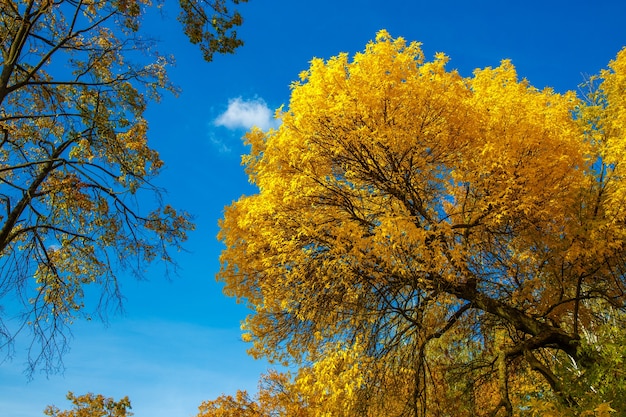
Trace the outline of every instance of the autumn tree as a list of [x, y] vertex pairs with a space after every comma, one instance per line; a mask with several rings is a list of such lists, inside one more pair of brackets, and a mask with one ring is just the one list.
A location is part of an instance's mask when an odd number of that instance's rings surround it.
[[[624, 371], [610, 367], [624, 360], [626, 189], [623, 160], [626, 153], [626, 49], [601, 73], [586, 100], [571, 92], [561, 94], [549, 89], [539, 90], [519, 78], [511, 62], [504, 60], [498, 68], [477, 69], [470, 78], [446, 68], [448, 58], [440, 52], [427, 61], [419, 44], [393, 38], [383, 31], [352, 59], [345, 53], [326, 61], [316, 58], [293, 86], [289, 106], [278, 114], [282, 126], [268, 132], [252, 131], [245, 136], [252, 149], [244, 159], [247, 173], [259, 192], [227, 206], [219, 235], [225, 245], [218, 279], [225, 283], [225, 293], [247, 303], [253, 312], [244, 323], [245, 338], [252, 343], [251, 354], [302, 367], [323, 362], [331, 352], [348, 351], [344, 369], [363, 369], [343, 403], [357, 415], [381, 415], [372, 410], [387, 410], [389, 415], [431, 416], [514, 415], [549, 409], [567, 416], [581, 411], [608, 410], [624, 397]], [[324, 391], [331, 396], [334, 389], [327, 376]], [[613, 384], [599, 376], [610, 368]]]
[[348, 417], [360, 415], [377, 416], [396, 415], [402, 412], [405, 406], [406, 395], [410, 393], [412, 382], [411, 372], [402, 372], [394, 374], [388, 379], [378, 382], [384, 384], [384, 398], [369, 398], [366, 404], [358, 398], [365, 394], [364, 383], [372, 375], [389, 364], [365, 356], [362, 351], [363, 345], [357, 342], [349, 345], [339, 342], [328, 347], [318, 361], [300, 367], [295, 373], [272, 370], [261, 376], [257, 393], [253, 396], [246, 391], [238, 390], [235, 395], [224, 394], [215, 399], [203, 402], [196, 417], [310, 417], [321, 416]]
[[[117, 273], [126, 269], [140, 276], [146, 263], [156, 259], [171, 263], [170, 251], [180, 247], [192, 225], [187, 214], [176, 210], [161, 198], [161, 192], [151, 181], [164, 163], [147, 141], [148, 123], [144, 116], [146, 106], [167, 91], [175, 91], [166, 73], [170, 59], [156, 52], [155, 43], [141, 33], [141, 21], [152, 2], [140, 0], [0, 0], [0, 280], [0, 351], [12, 357], [16, 335], [30, 331], [29, 370], [40, 367], [51, 372], [61, 366], [60, 359], [67, 346], [67, 327], [75, 317], [95, 311], [105, 312], [107, 302], [121, 300]], [[179, 21], [192, 43], [197, 43], [208, 61], [217, 53], [233, 52], [241, 43], [234, 30], [243, 20], [230, 6], [247, 0], [181, 0]], [[90, 312], [86, 310], [85, 298], [87, 287], [96, 303]], [[153, 204], [151, 208], [137, 205], [139, 200]]]
[[125, 397], [116, 402], [113, 398], [108, 398], [98, 394], [88, 394], [77, 396], [70, 391], [66, 397], [73, 405], [73, 409], [63, 411], [55, 406], [48, 406], [44, 411], [44, 415], [50, 417], [130, 417], [134, 414], [129, 410], [132, 408], [129, 398]]
[[199, 411], [196, 417], [276, 417], [280, 416], [303, 417], [313, 416], [307, 402], [298, 391], [298, 387], [293, 381], [290, 374], [271, 370], [266, 374], [262, 375], [259, 384], [259, 389], [256, 396], [252, 396], [246, 391], [238, 390], [235, 396], [224, 394], [214, 400], [205, 401], [198, 407]]

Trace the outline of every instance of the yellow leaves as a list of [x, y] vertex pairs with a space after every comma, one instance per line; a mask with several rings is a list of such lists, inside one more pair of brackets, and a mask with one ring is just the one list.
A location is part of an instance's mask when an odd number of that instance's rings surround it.
[[137, 124], [133, 125], [130, 129], [125, 132], [119, 133], [117, 139], [124, 146], [129, 150], [133, 151], [138, 152], [145, 148], [147, 142], [146, 137], [147, 128], [147, 124], [144, 122]]
[[606, 210], [607, 218], [613, 218], [617, 223], [622, 222], [626, 215], [623, 204], [626, 200], [626, 193], [624, 185], [624, 166], [623, 161], [626, 156], [626, 142], [624, 138], [626, 134], [626, 100], [623, 93], [626, 88], [626, 48], [620, 51], [615, 59], [609, 63], [609, 68], [602, 71], [599, 77], [594, 77], [587, 83], [591, 91], [588, 96], [589, 104], [581, 109], [581, 119], [590, 142], [594, 147], [593, 157], [600, 158], [595, 162], [601, 166], [598, 173], [600, 185], [605, 189], [606, 206], [601, 209]]
[[586, 164], [587, 151], [570, 115], [577, 103], [570, 94], [559, 95], [547, 90], [540, 92], [529, 86], [526, 81], [518, 82], [514, 68], [509, 61], [503, 61], [502, 65], [495, 69], [476, 70], [470, 82], [472, 93], [470, 101], [473, 108], [480, 110], [476, 135], [479, 139], [475, 145], [477, 153], [463, 161], [463, 167], [467, 166], [466, 176], [460, 174], [461, 170], [457, 168], [454, 177], [461, 181], [472, 181], [475, 187], [488, 187], [492, 200], [488, 202], [497, 207], [510, 206], [513, 211], [521, 210], [527, 215], [538, 216], [559, 211], [554, 205], [562, 203], [563, 191], [583, 186], [582, 169]]
[[[614, 413], [618, 411], [614, 409], [610, 406], [610, 403], [603, 403], [599, 405], [594, 409], [594, 411], [593, 416], [598, 417], [610, 417], [611, 413]], [[582, 414], [581, 413], [581, 417], [584, 415]]]
[[611, 417], [612, 413], [619, 412], [610, 406], [610, 403], [602, 403], [592, 409], [587, 410], [583, 410], [579, 413], [575, 414], [572, 410], [568, 410], [564, 407], [560, 407], [551, 402], [540, 399], [534, 399], [529, 402], [529, 407], [533, 417], [572, 417], [576, 416], [581, 417]]
[[[85, 192], [88, 188], [86, 184], [76, 175], [71, 173], [53, 172], [47, 179], [42, 187], [44, 192], [49, 196], [50, 204], [53, 210], [60, 210], [65, 212], [75, 214], [80, 211], [91, 212], [94, 206], [90, 196]], [[84, 217], [76, 216], [75, 221], [85, 225], [86, 221]]]
[[609, 69], [603, 70], [600, 76], [602, 81], [598, 87], [598, 90], [601, 95], [601, 103], [605, 109], [605, 113], [600, 121], [602, 133], [604, 134], [607, 147], [605, 158], [607, 164], [612, 164], [617, 163], [621, 160], [624, 153], [623, 137], [626, 130], [626, 100], [623, 93], [626, 88], [626, 47], [617, 54], [617, 58], [609, 63]]
[[60, 245], [47, 248], [46, 253], [46, 261], [41, 263], [34, 274], [35, 281], [38, 285], [37, 290], [41, 303], [40, 308], [48, 310], [56, 317], [60, 317], [65, 321], [70, 321], [75, 313], [84, 309], [83, 296], [85, 286], [97, 282], [101, 276], [106, 273], [106, 266], [98, 259], [95, 247], [88, 242], [77, 248], [72, 245], [72, 237], [60, 242]]
[[73, 159], [77, 159], [89, 162], [93, 161], [95, 156], [92, 151], [92, 149], [87, 139], [83, 138], [84, 139], [80, 139], [76, 145], [72, 147], [69, 154], [69, 158]]
[[129, 410], [132, 408], [129, 398], [125, 397], [116, 402], [113, 398], [107, 398], [100, 394], [94, 394], [90, 393], [79, 396], [74, 395], [72, 392], [68, 392], [67, 399], [73, 403], [73, 409], [69, 410], [63, 411], [54, 406], [48, 406], [44, 411], [45, 415], [51, 417], [129, 417], [134, 414]]
[[554, 403], [547, 401], [533, 398], [529, 403], [529, 409], [530, 407], [532, 417], [569, 417], [569, 415], [562, 412]]
[[337, 343], [326, 347], [322, 357], [309, 368], [303, 368], [298, 374], [295, 380], [295, 388], [306, 400], [315, 415], [324, 416], [351, 415], [356, 406], [357, 393], [363, 386], [368, 376], [369, 360], [364, 354], [362, 345], [357, 341], [348, 347]]
[[[151, 0], [77, 1], [27, 1], [9, 2], [0, 16], [0, 37], [7, 48], [0, 85], [0, 193], [3, 210], [0, 216], [0, 253], [4, 259], [1, 293], [18, 300], [9, 315], [19, 318], [14, 328], [19, 329], [26, 323], [32, 323], [34, 340], [28, 361], [32, 371], [43, 362], [48, 370], [56, 367], [55, 362], [65, 350], [64, 323], [83, 310], [81, 295], [85, 285], [98, 283], [102, 303], [93, 307], [105, 316], [108, 301], [120, 301], [116, 270], [128, 267], [131, 276], [144, 273], [144, 261], [156, 259], [171, 261], [170, 249], [178, 250], [193, 226], [188, 215], [175, 210], [162, 201], [161, 191], [151, 183], [163, 163], [148, 139], [148, 126], [144, 116], [148, 102], [159, 99], [163, 91], [177, 92], [166, 75], [173, 58], [161, 56], [149, 40], [139, 32], [142, 18]], [[232, 52], [240, 43], [232, 29], [242, 23], [241, 16], [226, 9], [228, 2], [192, 1], [181, 2], [185, 13], [184, 26], [194, 25], [207, 58], [216, 52]], [[207, 13], [216, 14], [214, 27], [205, 26]], [[10, 341], [15, 334], [6, 334]]]
[[[283, 123], [278, 130], [266, 134], [256, 129], [245, 136], [253, 151], [243, 160], [251, 180], [260, 187], [260, 195], [242, 199], [227, 211], [220, 235], [228, 247], [221, 260], [226, 261], [219, 277], [225, 280], [227, 293], [258, 303], [260, 295], [264, 301], [251, 321], [249, 329], [264, 328], [264, 315], [283, 309], [303, 322], [322, 320], [316, 303], [323, 298], [333, 313], [323, 319], [321, 327], [335, 318], [335, 310], [359, 304], [368, 290], [367, 285], [354, 288], [353, 280], [365, 279], [351, 265], [374, 264], [400, 277], [442, 268], [446, 261], [435, 240], [444, 229], [425, 229], [417, 225], [425, 218], [435, 218], [442, 214], [428, 204], [436, 200], [444, 182], [445, 164], [452, 164], [471, 138], [463, 132], [463, 117], [470, 109], [459, 108], [469, 91], [458, 73], [445, 71], [446, 56], [438, 53], [434, 62], [425, 62], [419, 44], [392, 38], [383, 31], [351, 63], [345, 53], [326, 61], [313, 60], [301, 83], [294, 85], [289, 108], [282, 115]], [[407, 182], [414, 184], [416, 194], [403, 201], [394, 197]], [[372, 283], [385, 282], [385, 273], [365, 273]], [[409, 272], [408, 258], [426, 265]], [[452, 251], [455, 262], [461, 259], [460, 251]], [[298, 294], [311, 298], [293, 303]], [[433, 247], [423, 248], [434, 239]]]
[[[582, 328], [603, 315], [588, 300], [597, 297], [623, 300], [621, 277], [626, 235], [626, 188], [621, 181], [620, 140], [598, 145], [602, 135], [590, 139], [576, 113], [584, 104], [572, 93], [559, 94], [550, 89], [539, 90], [519, 78], [511, 61], [504, 60], [499, 67], [477, 70], [468, 79], [446, 69], [447, 57], [439, 52], [432, 61], [425, 60], [419, 44], [391, 38], [384, 30], [352, 59], [345, 53], [325, 61], [316, 58], [292, 89], [292, 97], [277, 131], [251, 131], [246, 138], [253, 150], [243, 160], [250, 179], [260, 191], [227, 207], [219, 236], [226, 246], [218, 279], [225, 282], [225, 292], [249, 303], [254, 313], [244, 323], [245, 339], [253, 343], [251, 353], [294, 364], [309, 364], [294, 381], [319, 415], [348, 415], [355, 400], [363, 391], [374, 396], [404, 380], [411, 382], [394, 391], [394, 399], [377, 397], [381, 405], [424, 406], [435, 414], [472, 415], [483, 408], [495, 409], [498, 399], [509, 397], [515, 408], [534, 396], [547, 402], [532, 405], [537, 415], [562, 415], [551, 389], [574, 374], [561, 362], [578, 354], [572, 349]], [[614, 104], [602, 117], [616, 121], [621, 98], [613, 96]], [[594, 163], [610, 153], [616, 156], [611, 166]], [[472, 405], [446, 404], [468, 396], [473, 394]], [[609, 83], [620, 78], [622, 69], [604, 75]], [[469, 379], [461, 382], [446, 375], [452, 370]], [[494, 377], [496, 356], [504, 378]], [[541, 358], [534, 361], [524, 347]], [[554, 335], [569, 340], [561, 344]]]
[[93, 49], [90, 51], [91, 55], [91, 71], [98, 81], [107, 83], [112, 81], [119, 75], [114, 73], [114, 70], [124, 65], [124, 55], [118, 52], [121, 48], [121, 42], [117, 38], [111, 29], [104, 27], [99, 27], [96, 34], [87, 41]]
[[199, 412], [196, 417], [260, 417], [268, 415], [264, 413], [262, 415], [257, 404], [251, 399], [246, 391], [237, 391], [235, 397], [228, 395], [223, 395], [215, 400], [203, 402], [199, 407]]

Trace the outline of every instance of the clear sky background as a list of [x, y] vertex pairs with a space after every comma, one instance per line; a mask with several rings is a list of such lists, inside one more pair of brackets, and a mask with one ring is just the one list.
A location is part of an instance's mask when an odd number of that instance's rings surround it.
[[476, 67], [497, 66], [502, 59], [511, 58], [520, 75], [537, 87], [553, 86], [557, 91], [576, 90], [586, 75], [598, 73], [626, 43], [626, 1], [618, 0], [436, 1], [251, 0], [239, 8], [245, 22], [239, 33], [246, 44], [233, 55], [219, 56], [211, 63], [203, 62], [199, 51], [184, 39], [171, 10], [148, 29], [162, 40], [161, 51], [176, 54], [177, 65], [171, 72], [171, 79], [184, 90], [178, 98], [170, 96], [148, 110], [152, 146], [160, 152], [167, 166], [156, 183], [168, 189], [167, 201], [194, 214], [197, 226], [187, 245], [188, 252], [177, 255], [178, 275], [165, 280], [161, 266], [151, 268], [146, 281], [138, 282], [129, 277], [121, 283], [126, 299], [124, 314], [111, 315], [107, 326], [97, 321], [76, 323], [70, 352], [65, 358], [66, 371], [61, 375], [36, 374], [30, 383], [23, 373], [25, 357], [20, 350], [12, 361], [0, 364], [0, 417], [40, 417], [47, 403], [69, 409], [65, 393], [100, 393], [118, 399], [128, 394], [136, 417], [187, 417], [195, 415], [200, 402], [241, 389], [255, 391], [259, 376], [269, 364], [247, 357], [238, 326], [248, 311], [223, 295], [215, 279], [222, 247], [216, 239], [217, 222], [226, 206], [243, 194], [254, 193], [240, 165], [241, 155], [246, 152], [240, 137], [253, 124], [269, 128], [274, 109], [289, 102], [290, 86], [313, 57], [328, 58], [342, 52], [361, 52], [379, 29], [387, 29], [391, 35], [421, 42], [428, 58], [440, 51], [451, 57], [449, 65], [468, 77]]

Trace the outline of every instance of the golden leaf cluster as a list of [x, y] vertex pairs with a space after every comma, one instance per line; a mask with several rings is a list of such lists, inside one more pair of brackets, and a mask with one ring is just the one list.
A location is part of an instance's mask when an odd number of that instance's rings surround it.
[[[225, 245], [218, 279], [225, 284], [225, 293], [246, 303], [254, 310], [242, 326], [252, 354], [302, 368], [295, 380], [296, 391], [312, 411], [317, 397], [335, 411], [314, 411], [314, 415], [370, 415], [452, 415], [528, 415], [536, 404], [558, 410], [607, 412], [602, 403], [622, 411], [624, 386], [593, 376], [624, 356], [624, 350], [590, 349], [587, 334], [601, 335], [605, 344], [614, 346], [621, 336], [602, 332], [603, 327], [623, 322], [625, 309], [626, 189], [621, 171], [626, 133], [626, 51], [621, 51], [600, 76], [591, 80], [588, 97], [536, 88], [519, 78], [512, 63], [505, 59], [498, 67], [477, 69], [469, 78], [447, 68], [448, 58], [440, 52], [429, 62], [417, 42], [409, 43], [382, 30], [363, 52], [351, 57], [344, 53], [327, 60], [315, 59], [293, 86], [289, 105], [279, 110], [280, 128], [266, 132], [254, 129], [245, 137], [252, 150], [243, 160], [251, 182], [258, 187], [258, 193], [241, 198], [226, 209], [219, 236]], [[590, 403], [588, 392], [598, 393]]]

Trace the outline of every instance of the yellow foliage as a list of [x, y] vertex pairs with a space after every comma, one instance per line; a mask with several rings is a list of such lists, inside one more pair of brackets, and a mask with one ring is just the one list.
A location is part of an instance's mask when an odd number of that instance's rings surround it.
[[125, 397], [116, 402], [111, 398], [107, 398], [100, 394], [93, 394], [89, 393], [81, 396], [75, 396], [72, 392], [68, 392], [67, 399], [73, 403], [73, 410], [60, 411], [56, 406], [48, 406], [44, 411], [44, 415], [51, 417], [129, 417], [134, 414], [128, 410], [132, 408], [129, 398]]
[[327, 416], [354, 415], [357, 407], [358, 392], [369, 378], [367, 374], [370, 363], [363, 357], [362, 346], [357, 342], [350, 346], [332, 345], [325, 348], [321, 358], [310, 367], [301, 369], [295, 379], [295, 390], [304, 400], [307, 405], [307, 409], [315, 416]]
[[246, 391], [238, 391], [235, 397], [229, 396], [222, 396], [212, 401], [204, 401], [199, 407], [199, 412], [196, 417], [260, 417], [261, 415], [257, 404], [250, 399]]
[[[333, 409], [351, 410], [352, 403], [367, 408], [398, 406], [397, 398], [404, 395], [402, 410], [412, 415], [470, 415], [520, 411], [531, 398], [550, 398], [541, 412], [546, 415], [577, 404], [574, 386], [593, 361], [580, 351], [582, 329], [597, 329], [626, 305], [624, 272], [626, 185], [621, 174], [626, 114], [626, 53], [621, 52], [604, 73], [591, 103], [571, 92], [560, 94], [550, 89], [538, 90], [519, 77], [508, 59], [495, 68], [478, 69], [468, 78], [446, 68], [448, 58], [442, 53], [427, 61], [418, 43], [409, 43], [382, 30], [362, 53], [315, 60], [293, 85], [289, 106], [280, 110], [281, 126], [268, 132], [253, 130], [245, 137], [252, 150], [243, 160], [251, 182], [259, 188], [258, 194], [243, 197], [226, 209], [219, 236], [226, 246], [218, 279], [225, 283], [225, 293], [247, 302], [254, 310], [242, 326], [253, 355], [304, 366], [297, 391], [321, 398]], [[345, 355], [353, 367], [338, 371]], [[393, 389], [398, 380], [408, 381], [403, 389]], [[399, 395], [379, 396], [387, 388]]]
[[[0, 252], [2, 275], [0, 294], [12, 298], [15, 311], [7, 311], [7, 317], [20, 317], [23, 321], [7, 327], [0, 315], [0, 346], [10, 352], [16, 335], [8, 329], [31, 329], [34, 339], [28, 359], [30, 372], [41, 366], [50, 372], [61, 366], [59, 355], [66, 350], [66, 337], [61, 335], [76, 316], [86, 314], [83, 293], [87, 285], [99, 286], [95, 310], [105, 316], [104, 306], [110, 301], [122, 302], [116, 275], [123, 267], [141, 277], [146, 262], [158, 259], [171, 262], [170, 249], [179, 249], [192, 225], [188, 214], [179, 212], [162, 202], [162, 191], [151, 183], [164, 163], [148, 141], [148, 124], [144, 117], [148, 102], [158, 100], [164, 92], [177, 92], [166, 75], [172, 59], [160, 55], [140, 32], [142, 16], [153, 2], [146, 0], [91, 1], [47, 1], [1, 0], [0, 6]], [[209, 61], [215, 53], [233, 52], [241, 43], [234, 29], [242, 23], [241, 16], [230, 6], [246, 0], [181, 1], [181, 24], [193, 42], [197, 44]], [[137, 202], [156, 201], [147, 215]], [[208, 24], [207, 10], [215, 19], [212, 25]], [[127, 54], [141, 52], [131, 60]]]

